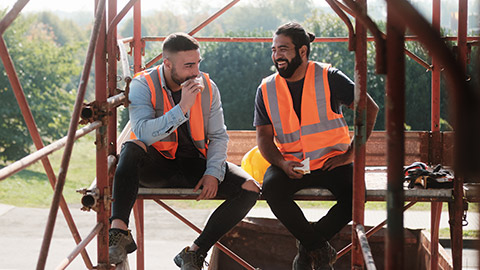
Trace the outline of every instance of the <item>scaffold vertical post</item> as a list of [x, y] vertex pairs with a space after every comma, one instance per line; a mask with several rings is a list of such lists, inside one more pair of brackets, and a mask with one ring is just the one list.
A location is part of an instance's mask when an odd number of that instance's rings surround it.
[[[354, 144], [355, 154], [353, 186], [353, 211], [352, 242], [352, 269], [363, 269], [364, 264], [363, 255], [356, 231], [357, 224], [363, 225], [364, 221], [365, 187], [365, 164], [366, 142], [367, 138], [366, 129], [366, 106], [367, 84], [367, 37], [366, 28], [359, 19], [355, 19], [355, 96], [359, 97], [355, 104], [354, 127]], [[361, 0], [356, 2], [364, 7], [365, 14], [367, 9], [366, 0]]]
[[385, 258], [385, 269], [394, 270], [404, 270], [404, 238], [403, 215], [404, 198], [403, 189], [403, 170], [405, 150], [404, 143], [405, 96], [405, 70], [404, 37], [405, 29], [402, 23], [397, 19], [401, 16], [398, 10], [394, 9], [391, 2], [396, 0], [387, 0], [387, 69], [386, 92], [386, 106], [387, 152], [387, 228]]
[[140, 72], [142, 69], [142, 56], [143, 46], [141, 38], [142, 33], [141, 32], [141, 0], [139, 0], [135, 3], [134, 8], [133, 18], [134, 22], [133, 27], [134, 27], [133, 36], [133, 52], [134, 66], [133, 64], [134, 73]]
[[[106, 46], [105, 42], [106, 38], [106, 11], [104, 10], [100, 29], [99, 38], [95, 53], [95, 100], [100, 104], [106, 102], [107, 96], [107, 87], [106, 80], [107, 76], [106, 63]], [[102, 127], [96, 130], [96, 166], [97, 186], [99, 193], [99, 198], [110, 195], [105, 193], [108, 186], [107, 138], [107, 127], [104, 122]], [[109, 226], [108, 215], [104, 199], [98, 200], [97, 222], [103, 224], [97, 238], [97, 264], [98, 262], [97, 269], [109, 269], [108, 246], [108, 232]], [[100, 0], [96, 0], [97, 4]]]
[[[440, 81], [441, 69], [436, 56], [432, 56], [432, 68], [433, 66], [431, 77], [431, 126], [432, 138], [430, 147], [432, 154], [429, 161], [432, 165], [441, 164], [441, 156], [439, 156], [439, 149], [442, 149], [440, 137]], [[443, 202], [431, 202], [431, 223], [430, 268], [432, 270], [438, 270], [439, 252], [439, 228]], [[440, 22], [441, 20], [440, 15], [441, 5], [440, 0], [432, 0], [432, 28], [440, 33]]]
[[[456, 269], [462, 269], [463, 232], [462, 223], [464, 193], [463, 192], [463, 187], [465, 170], [463, 168], [455, 172], [453, 212], [453, 221], [451, 224], [451, 236], [453, 268]], [[460, 65], [463, 74], [466, 74], [467, 52], [467, 27], [468, 5], [468, 0], [458, 0], [458, 20], [457, 43], [457, 61]], [[467, 125], [473, 123], [468, 123], [463, 122], [461, 124], [459, 120], [455, 125]], [[456, 113], [456, 120], [462, 117], [458, 111]], [[466, 128], [461, 126], [458, 128]], [[460, 106], [459, 108], [463, 110]]]

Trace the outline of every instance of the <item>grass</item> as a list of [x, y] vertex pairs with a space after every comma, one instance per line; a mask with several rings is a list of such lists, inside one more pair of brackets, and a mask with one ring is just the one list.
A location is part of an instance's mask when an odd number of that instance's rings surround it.
[[[38, 162], [0, 182], [0, 203], [23, 207], [50, 207], [53, 196], [53, 189], [49, 181], [41, 162]], [[95, 154], [94, 135], [90, 134], [79, 139], [74, 146], [63, 191], [63, 195], [67, 203], [80, 203], [81, 195], [75, 190], [88, 187], [95, 177]], [[63, 153], [63, 148], [49, 155], [49, 160], [56, 176], [57, 177]]]
[[[463, 239], [478, 239], [478, 238], [480, 235], [480, 231], [476, 230], [464, 230], [462, 231]], [[448, 228], [441, 228], [439, 231], [439, 238], [443, 238], [450, 239], [450, 229]], [[429, 231], [431, 230], [426, 230]]]

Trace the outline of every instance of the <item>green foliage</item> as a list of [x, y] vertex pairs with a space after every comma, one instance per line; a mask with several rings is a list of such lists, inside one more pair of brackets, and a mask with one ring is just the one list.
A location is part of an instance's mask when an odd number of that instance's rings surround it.
[[36, 16], [35, 20], [40, 27], [44, 28], [46, 32], [51, 32], [53, 39], [59, 46], [63, 46], [73, 42], [77, 42], [84, 41], [88, 38], [85, 31], [82, 30], [77, 24], [70, 20], [62, 20], [52, 12], [41, 12], [33, 16]]
[[[211, 77], [217, 85], [221, 93], [226, 125], [230, 130], [245, 129], [253, 129], [253, 120], [254, 102], [256, 90], [263, 78], [273, 73], [272, 70], [271, 52], [269, 43], [208, 43], [202, 45], [202, 55], [203, 59], [200, 70], [210, 73]], [[226, 36], [263, 36], [266, 34], [253, 32], [254, 33], [241, 33], [229, 34]]]
[[[24, 207], [47, 207], [51, 204], [53, 195], [53, 189], [49, 182], [41, 162], [37, 162], [26, 169], [0, 182], [0, 203]], [[95, 138], [95, 134], [89, 134], [75, 142], [63, 192], [65, 198], [67, 203], [80, 203], [81, 195], [75, 190], [89, 187], [95, 177], [96, 168], [95, 165], [95, 147], [94, 142]], [[48, 157], [56, 176], [58, 176], [58, 172], [64, 150], [64, 147], [60, 150], [55, 152]]]
[[[42, 24], [37, 24], [34, 17], [18, 17], [5, 33], [4, 37], [22, 87], [42, 138], [48, 142], [63, 137], [66, 133], [70, 119], [70, 115], [76, 92], [65, 88], [71, 81], [72, 76], [78, 76], [80, 69], [79, 63], [74, 56], [80, 45], [71, 44], [58, 47], [54, 40], [55, 36]], [[15, 98], [3, 65], [0, 68], [0, 99], [2, 103], [0, 110], [0, 161], [19, 159], [29, 153], [32, 142], [27, 128], [17, 102]]]

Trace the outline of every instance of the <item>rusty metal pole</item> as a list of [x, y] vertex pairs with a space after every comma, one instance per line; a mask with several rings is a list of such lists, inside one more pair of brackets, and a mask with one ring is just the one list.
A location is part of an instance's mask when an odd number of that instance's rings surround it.
[[137, 199], [134, 206], [133, 210], [135, 221], [136, 228], [137, 246], [136, 257], [137, 259], [136, 264], [137, 266], [137, 270], [144, 270], [145, 268], [145, 263], [144, 236], [144, 200], [142, 199]]
[[[440, 148], [442, 149], [440, 137], [440, 85], [441, 67], [435, 56], [432, 56], [432, 63], [431, 100], [431, 126], [432, 138], [430, 146], [431, 153], [432, 153], [430, 161], [432, 165], [440, 164], [442, 161], [438, 153]], [[443, 204], [442, 202], [431, 202], [431, 223], [430, 268], [432, 270], [438, 270], [439, 250], [439, 227]], [[440, 15], [441, 5], [440, 0], [432, 0], [432, 27], [440, 33], [440, 23], [441, 19]]]
[[[109, 227], [108, 214], [104, 199], [106, 195], [105, 191], [108, 187], [107, 134], [107, 127], [105, 122], [105, 118], [102, 118], [103, 126], [96, 130], [96, 166], [97, 186], [100, 198], [97, 202], [97, 223], [100, 223], [104, 225], [100, 230], [97, 237], [97, 269], [109, 269], [108, 248], [108, 231]], [[107, 98], [107, 86], [106, 81], [107, 75], [106, 66], [107, 62], [106, 57], [106, 12], [104, 8], [100, 27], [99, 40], [96, 47], [95, 56], [95, 96], [97, 104], [101, 104], [105, 102]], [[97, 7], [99, 1], [106, 1], [104, 0], [96, 0], [95, 2]]]
[[[108, 17], [108, 27], [113, 29], [106, 29], [112, 35], [110, 36], [107, 35], [108, 76], [107, 74], [108, 94], [107, 92], [108, 97], [116, 96], [117, 82], [117, 57], [119, 54], [117, 44], [117, 24], [112, 25], [112, 23], [115, 18], [117, 14], [117, 0], [109, 0]], [[108, 148], [107, 146], [108, 155], [117, 155], [116, 146], [117, 122], [117, 108], [115, 107], [108, 109], [107, 132]], [[108, 178], [109, 178], [108, 185], [109, 190], [113, 181], [113, 175], [109, 175]], [[110, 215], [110, 211], [107, 211], [108, 215]], [[111, 195], [110, 191], [109, 193], [109, 197]]]
[[[356, 19], [355, 22], [355, 87], [355, 97], [354, 135], [354, 146], [355, 154], [353, 186], [353, 206], [352, 247], [352, 269], [363, 269], [364, 264], [363, 255], [356, 229], [357, 225], [364, 225], [365, 195], [365, 162], [367, 134], [366, 127], [366, 106], [367, 84], [367, 33], [366, 28], [360, 20]], [[365, 13], [367, 9], [366, 0], [358, 0], [357, 3], [362, 6]]]
[[[134, 73], [140, 72], [143, 69], [142, 64], [142, 56], [144, 48], [144, 44], [140, 37], [142, 36], [141, 29], [141, 0], [139, 0], [134, 4], [133, 21], [133, 29], [133, 45]], [[136, 228], [137, 236], [137, 269], [142, 270], [145, 268], [144, 247], [144, 200], [137, 200], [134, 207], [134, 212]]]
[[[14, 67], [13, 62], [9, 54], [3, 37], [0, 37], [0, 55], [4, 64], [5, 70], [7, 74], [24, 119], [37, 151], [45, 147], [44, 145], [26, 98]], [[64, 197], [61, 194], [59, 204], [73, 237], [77, 244], [81, 242], [82, 240], [79, 233]], [[51, 186], [54, 190], [57, 181], [55, 173], [47, 156], [41, 159], [41, 161]], [[86, 251], [82, 251], [81, 255], [87, 267], [92, 267], [91, 261]]]
[[405, 97], [405, 66], [404, 43], [404, 36], [405, 28], [398, 20], [399, 11], [393, 8], [391, 2], [396, 0], [387, 0], [387, 59], [386, 104], [387, 152], [387, 218], [387, 229], [385, 255], [385, 269], [394, 270], [404, 270], [404, 239], [403, 216], [404, 197], [403, 188], [404, 142]]
[[5, 15], [0, 22], [0, 35], [3, 35], [4, 32], [16, 18], [21, 11], [29, 1], [30, 0], [18, 0], [14, 5], [9, 12], [5, 14]]
[[[463, 209], [463, 204], [464, 196], [463, 191], [464, 173], [462, 169], [456, 172], [454, 184], [453, 223], [451, 220], [451, 233], [452, 255], [453, 265], [454, 269], [461, 269], [462, 265], [463, 235], [462, 221]], [[468, 0], [459, 0], [458, 19], [457, 46], [457, 61], [460, 65], [463, 74], [466, 74], [467, 50], [467, 27], [468, 5]], [[461, 117], [457, 111], [456, 120]], [[460, 123], [456, 123], [458, 126]]]
[[[78, 122], [80, 118], [81, 108], [84, 98], [87, 84], [93, 60], [94, 50], [98, 39], [98, 35], [100, 26], [99, 22], [102, 14], [99, 11], [95, 16], [95, 23], [92, 32], [87, 52], [86, 60], [84, 65], [73, 112], [70, 123], [67, 136], [67, 141], [61, 162], [57, 183], [55, 189], [44, 235], [36, 270], [44, 269], [50, 245], [61, 196], [66, 179], [66, 176], [74, 144], [76, 130], [78, 126]], [[100, 1], [98, 6], [99, 10], [103, 10], [105, 1]]]
[[[432, 74], [432, 79], [431, 86], [432, 90], [431, 103], [431, 128], [432, 132], [440, 131], [440, 95], [441, 67], [436, 57], [432, 55], [432, 67], [433, 65]], [[441, 5], [440, 0], [433, 0], [432, 7], [432, 27], [440, 33], [441, 13]]]
[[[188, 34], [192, 36], [199, 31], [209, 24], [218, 17], [224, 13], [241, 0], [232, 0], [231, 2], [201, 23], [188, 33]], [[154, 62], [155, 63], [162, 58], [162, 54], [158, 54], [155, 58], [151, 60], [145, 65], [147, 68], [153, 66]]]
[[142, 67], [142, 59], [143, 51], [144, 47], [141, 38], [142, 33], [141, 32], [141, 0], [139, 0], [135, 3], [134, 8], [133, 17], [134, 23], [133, 28], [134, 26], [133, 37], [133, 52], [134, 66], [133, 64], [134, 73], [140, 72], [143, 68]]
[[458, 17], [458, 28], [457, 37], [458, 57], [459, 63], [462, 63], [462, 67], [466, 72], [467, 54], [468, 49], [467, 46], [467, 32], [468, 4], [468, 0], [459, 0]]

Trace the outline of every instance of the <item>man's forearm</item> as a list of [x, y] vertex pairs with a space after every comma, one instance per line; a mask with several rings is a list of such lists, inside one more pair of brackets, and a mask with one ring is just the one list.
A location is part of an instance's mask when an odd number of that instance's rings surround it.
[[284, 161], [283, 155], [280, 152], [277, 147], [271, 139], [264, 138], [258, 137], [257, 139], [257, 143], [260, 151], [262, 155], [269, 163], [279, 167], [281, 162]]

